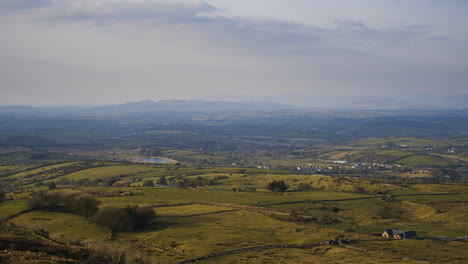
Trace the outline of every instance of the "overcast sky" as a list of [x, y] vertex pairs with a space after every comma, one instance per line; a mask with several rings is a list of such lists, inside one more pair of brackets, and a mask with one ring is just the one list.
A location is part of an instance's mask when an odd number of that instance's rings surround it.
[[0, 0], [0, 104], [32, 104], [36, 105], [59, 104], [108, 104], [142, 100], [185, 99], [248, 100], [265, 100], [302, 104], [322, 96], [402, 96], [406, 94], [468, 95], [468, 0], [207, 0], [203, 1], [165, 0]]

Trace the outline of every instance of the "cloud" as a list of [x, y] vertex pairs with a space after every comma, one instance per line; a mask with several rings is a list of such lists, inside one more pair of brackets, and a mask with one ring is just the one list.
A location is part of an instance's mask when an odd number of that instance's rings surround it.
[[[341, 49], [345, 46], [351, 50], [354, 46], [381, 45], [393, 45], [407, 41], [425, 33], [428, 27], [415, 26], [396, 30], [378, 30], [370, 28], [362, 22], [346, 19], [335, 20], [336, 28], [323, 28], [272, 19], [260, 19], [240, 17], [227, 17], [219, 15], [217, 8], [205, 2], [197, 1], [158, 1], [144, 0], [140, 1], [122, 0], [117, 1], [55, 0], [25, 0], [15, 1], [9, 0], [0, 6], [8, 8], [16, 7], [19, 15], [26, 9], [35, 20], [53, 23], [73, 22], [82, 23], [89, 22], [101, 27], [106, 26], [110, 27], [124, 23], [128, 24], [135, 23], [150, 29], [155, 26], [174, 26], [174, 30], [177, 30], [176, 26], [184, 26], [183, 29], [188, 29], [196, 32], [212, 34], [210, 41], [225, 44], [230, 43], [265, 50], [271, 49], [275, 52], [282, 51], [300, 51], [317, 48], [323, 51], [323, 47], [317, 47], [318, 42], [329, 47], [335, 46]], [[36, 14], [30, 12], [34, 9], [39, 10]]]
[[0, 3], [0, 10], [5, 11], [21, 11], [35, 9], [42, 8], [50, 6], [54, 4], [54, 1], [48, 0], [2, 0]]
[[[420, 90], [436, 90], [446, 82], [452, 86], [446, 89], [460, 91], [466, 80], [466, 47], [453, 42], [450, 36], [440, 36], [433, 33], [435, 25], [423, 24], [391, 26], [378, 28], [357, 19], [333, 18], [333, 25], [328, 27], [269, 18], [247, 17], [227, 15], [215, 6], [203, 1], [95, 0], [6, 0], [0, 2], [0, 29], [4, 33], [0, 49], [0, 84], [7, 93], [4, 98], [24, 98], [33, 88], [42, 92], [29, 93], [48, 101], [47, 94], [73, 94], [82, 100], [95, 91], [102, 91], [104, 95], [97, 95], [95, 100], [110, 100], [123, 102], [132, 100], [182, 97], [192, 98], [204, 93], [235, 91], [242, 93], [277, 93], [298, 92], [370, 93], [383, 94], [389, 91]], [[79, 96], [76, 90], [87, 91]]]
[[205, 19], [197, 14], [213, 12], [217, 9], [204, 2], [186, 1], [182, 2], [178, 1], [164, 1], [144, 0], [140, 1], [124, 0], [41, 0], [5, 0], [0, 3], [0, 8], [10, 11], [10, 15], [20, 15], [26, 11], [37, 11], [34, 15], [37, 19], [57, 21], [97, 21], [111, 22], [120, 21], [143, 21], [147, 20], [162, 23], [196, 23], [203, 22]]

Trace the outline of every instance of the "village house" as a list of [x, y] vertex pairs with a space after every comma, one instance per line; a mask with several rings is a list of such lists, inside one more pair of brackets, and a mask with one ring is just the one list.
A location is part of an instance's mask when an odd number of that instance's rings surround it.
[[415, 231], [405, 231], [397, 229], [388, 229], [383, 232], [382, 237], [386, 238], [397, 239], [412, 239], [417, 237], [417, 235]]

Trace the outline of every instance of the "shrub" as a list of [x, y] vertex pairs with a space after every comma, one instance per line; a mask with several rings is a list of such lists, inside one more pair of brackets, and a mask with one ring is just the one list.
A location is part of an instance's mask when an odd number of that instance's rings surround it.
[[89, 217], [93, 215], [97, 210], [97, 207], [102, 203], [90, 194], [82, 194], [80, 195], [75, 197], [72, 208], [73, 212], [80, 215], [84, 217]]
[[324, 216], [320, 216], [316, 221], [317, 224], [323, 224], [323, 225], [327, 224], [331, 224], [340, 223], [341, 221], [339, 219], [331, 217], [327, 215], [322, 215]]
[[165, 261], [158, 258], [160, 257], [152, 256], [148, 255], [135, 250], [131, 246], [123, 245], [117, 245], [114, 243], [106, 241], [101, 241], [97, 242], [94, 242], [91, 244], [86, 245], [89, 250], [88, 252], [89, 254], [86, 258], [86, 263], [97, 263], [120, 264], [135, 264], [152, 263], [156, 264], [169, 263]]
[[113, 183], [112, 186], [113, 187], [130, 187], [130, 186], [132, 182], [131, 180], [127, 180], [125, 181], [118, 181]]
[[2, 190], [0, 190], [0, 203], [3, 203], [4, 199], [5, 199], [6, 193]]
[[168, 184], [165, 176], [162, 176], [158, 179], [157, 184], [166, 185]]
[[143, 187], [153, 187], [154, 185], [153, 180], [144, 180], [143, 183]]
[[57, 207], [61, 204], [62, 200], [62, 192], [58, 191], [50, 191], [52, 192], [48, 192], [45, 196], [46, 201], [49, 207]]
[[117, 246], [102, 242], [100, 242], [92, 245], [90, 253], [87, 259], [89, 263], [109, 263], [116, 264], [135, 263], [133, 262], [127, 261], [128, 256], [127, 255], [133, 251], [128, 249], [120, 248]]
[[55, 183], [56, 182], [51, 182], [49, 183], [48, 184], [48, 188], [49, 190], [53, 190], [57, 189], [57, 187]]
[[132, 225], [133, 230], [140, 230], [144, 228], [144, 226], [154, 219], [156, 216], [156, 214], [153, 208], [149, 206], [140, 207], [138, 206], [132, 206], [128, 205], [125, 209], [131, 217], [133, 226]]
[[64, 192], [60, 195], [62, 195], [61, 199], [63, 206], [71, 210], [73, 209], [73, 204], [75, 200], [76, 197], [82, 194], [82, 192], [78, 191], [66, 191], [68, 192]]
[[312, 189], [312, 186], [308, 183], [301, 183], [303, 182], [299, 183], [298, 188], [298, 190], [308, 190]]
[[285, 182], [281, 180], [279, 181], [278, 181], [275, 180], [267, 184], [267, 189], [273, 192], [283, 192], [289, 188], [289, 186], [285, 184]]
[[46, 199], [45, 199], [44, 195], [40, 194], [36, 194], [36, 195], [31, 196], [30, 200], [28, 202], [28, 208], [31, 209], [37, 209], [42, 208], [44, 207], [46, 203]]
[[62, 177], [60, 178], [56, 181], [57, 186], [58, 185], [69, 185], [70, 183], [70, 179], [64, 177]]
[[354, 192], [361, 194], [366, 194], [366, 191], [364, 187], [362, 186], [354, 186]]

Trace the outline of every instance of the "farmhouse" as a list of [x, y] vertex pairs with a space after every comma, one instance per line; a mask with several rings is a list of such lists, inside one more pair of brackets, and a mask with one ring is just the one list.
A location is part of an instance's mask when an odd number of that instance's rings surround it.
[[382, 237], [388, 238], [399, 239], [410, 239], [418, 237], [415, 231], [405, 231], [397, 229], [388, 229], [383, 232]]

